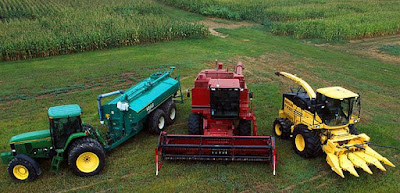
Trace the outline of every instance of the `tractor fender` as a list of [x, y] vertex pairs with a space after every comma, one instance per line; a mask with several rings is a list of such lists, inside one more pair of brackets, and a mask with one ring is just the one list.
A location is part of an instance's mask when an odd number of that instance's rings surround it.
[[68, 148], [72, 141], [73, 141], [79, 138], [86, 137], [90, 137], [89, 135], [83, 132], [78, 132], [80, 133], [75, 133], [70, 135], [67, 140], [63, 149], [64, 149], [64, 151], [68, 150]]
[[38, 162], [32, 158], [24, 154], [18, 154], [14, 157], [17, 158], [23, 159], [31, 163], [35, 170], [37, 175], [39, 175], [43, 172], [41, 170]]

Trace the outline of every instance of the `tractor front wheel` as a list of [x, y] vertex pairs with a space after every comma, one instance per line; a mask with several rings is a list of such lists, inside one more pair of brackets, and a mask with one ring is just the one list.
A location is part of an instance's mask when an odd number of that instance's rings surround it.
[[196, 114], [194, 113], [189, 116], [188, 125], [188, 131], [189, 135], [201, 135], [202, 133], [202, 118], [200, 114]]
[[276, 136], [283, 139], [286, 139], [290, 137], [290, 124], [286, 119], [280, 118], [276, 118], [273, 125], [273, 132], [275, 135]]
[[251, 120], [247, 120], [241, 119], [239, 122], [239, 135], [242, 136], [250, 136], [251, 134]]
[[68, 163], [69, 167], [76, 175], [81, 176], [92, 176], [97, 174], [101, 172], [104, 167], [105, 163], [105, 153], [104, 149], [98, 141], [94, 139], [90, 138], [82, 138], [75, 141], [71, 146], [68, 155]]
[[314, 130], [310, 130], [304, 125], [298, 125], [294, 128], [293, 137], [293, 147], [296, 153], [303, 157], [308, 158], [316, 157], [322, 153], [321, 144], [320, 139], [317, 132]]
[[37, 177], [37, 173], [33, 166], [33, 163], [30, 163], [30, 161], [20, 158], [15, 157], [17, 158], [12, 159], [9, 164], [8, 167], [8, 171], [10, 176], [14, 181], [19, 182], [23, 182], [32, 181], [36, 179]]

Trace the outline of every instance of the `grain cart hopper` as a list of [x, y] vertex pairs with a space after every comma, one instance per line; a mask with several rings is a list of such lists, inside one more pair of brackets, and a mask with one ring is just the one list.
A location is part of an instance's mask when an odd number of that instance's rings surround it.
[[253, 95], [247, 87], [242, 72], [242, 63], [238, 62], [235, 72], [230, 72], [226, 69], [223, 69], [223, 63], [217, 63], [217, 69], [210, 69], [201, 71], [195, 80], [194, 86], [192, 90], [192, 113], [189, 117], [188, 124], [188, 135], [173, 135], [162, 132], [159, 139], [158, 147], [156, 150], [156, 176], [164, 160], [201, 160], [244, 161], [270, 161], [275, 175], [276, 161], [275, 138], [270, 136], [257, 136], [257, 131], [256, 118], [253, 112], [252, 101]]
[[[143, 129], [145, 124], [150, 133], [159, 134], [167, 124], [171, 124], [175, 120], [176, 114], [176, 107], [174, 101], [175, 97], [180, 97], [180, 103], [183, 98], [182, 94], [177, 96], [178, 90], [180, 93], [180, 87], [179, 76], [175, 79], [170, 77], [171, 69], [170, 71], [154, 73], [150, 77], [145, 79], [134, 86], [125, 91], [122, 90], [100, 95], [98, 97], [98, 109], [101, 123], [107, 125], [108, 131], [105, 135], [101, 135], [97, 130], [81, 121], [81, 109], [79, 105], [66, 105], [53, 107], [49, 108], [48, 113], [50, 125], [49, 129], [21, 134], [13, 137], [10, 140], [11, 152], [2, 153], [1, 157], [4, 163], [8, 164], [8, 171], [11, 178], [20, 182], [34, 180], [41, 172], [38, 161], [44, 159], [51, 159], [51, 171], [57, 172], [63, 160], [67, 160], [70, 169], [78, 176], [89, 176], [97, 174], [102, 170], [105, 164], [105, 153], [111, 150], [128, 139], [135, 135]], [[117, 95], [115, 98], [104, 104], [101, 104], [101, 98]]]
[[291, 74], [284, 72], [277, 72], [276, 75], [286, 77], [300, 85], [299, 90], [283, 94], [283, 99], [282, 108], [279, 112], [279, 118], [276, 119], [273, 125], [273, 130], [276, 136], [285, 139], [293, 136], [293, 147], [295, 152], [301, 156], [307, 158], [314, 157], [323, 152], [327, 153], [326, 161], [334, 172], [344, 178], [343, 170], [348, 172], [355, 176], [359, 176], [355, 168], [361, 168], [368, 173], [373, 174], [368, 165], [374, 165], [381, 170], [386, 171], [381, 162], [393, 167], [395, 166], [386, 158], [382, 156], [369, 147], [370, 137], [363, 133], [359, 135], [354, 125], [360, 121], [360, 95], [341, 87], [330, 87], [317, 89], [315, 93], [310, 85], [303, 80]]

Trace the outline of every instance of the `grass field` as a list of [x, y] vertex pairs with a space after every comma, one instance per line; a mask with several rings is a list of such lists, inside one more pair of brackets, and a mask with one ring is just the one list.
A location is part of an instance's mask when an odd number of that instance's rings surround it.
[[65, 1], [61, 0], [8, 0], [0, 2], [0, 60], [14, 60], [80, 52], [138, 44], [150, 43], [187, 38], [199, 38], [208, 36], [207, 29], [202, 25], [191, 23], [187, 20], [173, 14], [164, 7], [153, 1], [139, 0], [115, 0], [109, 1], [69, 0]]
[[355, 0], [346, 1], [336, 0], [313, 0], [309, 1], [299, 0], [157, 0], [169, 5], [205, 15], [214, 16], [236, 20], [249, 20], [257, 22], [267, 26], [269, 31], [278, 35], [288, 35], [297, 38], [310, 38], [322, 39], [326, 41], [336, 41], [341, 40], [380, 36], [391, 34], [398, 34], [400, 31], [400, 2], [391, 0], [380, 1], [370, 0], [363, 1]]
[[[23, 132], [48, 129], [47, 107], [58, 105], [76, 103], [82, 106], [84, 121], [102, 129], [98, 122], [96, 107], [96, 95], [103, 93], [128, 88], [158, 69], [165, 66], [177, 66], [175, 74], [181, 74], [183, 89], [191, 87], [196, 74], [203, 68], [214, 68], [214, 59], [227, 63], [230, 68], [239, 60], [243, 61], [245, 68], [244, 72], [249, 88], [255, 92], [256, 113], [260, 135], [272, 135], [272, 123], [276, 116], [281, 104], [281, 94], [288, 90], [289, 83], [274, 75], [274, 71], [285, 71], [297, 74], [311, 84], [314, 88], [339, 85], [360, 93], [362, 97], [362, 119], [358, 127], [359, 131], [367, 133], [376, 144], [400, 147], [400, 103], [398, 99], [400, 95], [400, 70], [398, 65], [386, 63], [376, 59], [356, 56], [347, 51], [314, 46], [288, 37], [280, 37], [269, 35], [263, 27], [256, 27], [233, 29], [218, 29], [221, 33], [229, 35], [225, 38], [216, 37], [149, 44], [74, 54], [20, 61], [0, 62], [0, 137], [0, 151], [9, 151], [8, 138]], [[331, 192], [347, 191], [356, 192], [397, 192], [400, 188], [398, 168], [387, 168], [388, 172], [381, 172], [372, 166], [373, 176], [359, 170], [360, 177], [356, 178], [347, 173], [344, 180], [330, 170], [324, 156], [313, 159], [303, 159], [295, 154], [290, 141], [277, 140], [279, 158], [278, 175], [274, 177], [268, 164], [262, 163], [165, 162], [159, 177], [154, 176], [154, 150], [158, 138], [143, 131], [107, 155], [107, 163], [105, 169], [100, 175], [84, 178], [73, 175], [64, 161], [61, 171], [56, 176], [49, 172], [50, 163], [45, 161], [41, 165], [44, 172], [35, 182], [18, 184], [12, 182], [7, 173], [7, 166], [3, 164], [0, 168], [0, 192], [114, 192], [118, 191], [131, 192], [271, 192], [279, 191], [288, 192], [322, 191]], [[190, 112], [190, 98], [183, 104], [178, 106], [178, 117], [176, 123], [167, 129], [168, 133], [187, 134], [187, 119]], [[399, 150], [375, 147], [373, 148], [388, 158], [396, 165], [400, 165]], [[189, 18], [193, 21], [203, 19], [203, 17], [176, 10], [165, 8], [171, 14]]]

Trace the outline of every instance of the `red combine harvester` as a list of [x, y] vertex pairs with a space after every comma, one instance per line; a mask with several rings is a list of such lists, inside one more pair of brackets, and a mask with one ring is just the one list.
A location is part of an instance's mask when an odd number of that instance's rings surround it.
[[188, 125], [189, 135], [171, 135], [164, 132], [161, 133], [156, 151], [156, 176], [165, 160], [210, 160], [233, 161], [270, 161], [275, 176], [276, 164], [276, 156], [275, 141], [274, 137], [268, 136], [257, 136], [257, 131], [256, 118], [253, 112], [252, 102], [253, 94], [246, 86], [245, 79], [242, 73], [242, 63], [238, 62], [235, 72], [229, 72], [228, 69], [223, 69], [223, 63], [217, 63], [217, 69], [211, 69], [203, 70], [197, 75], [192, 93], [192, 113], [189, 118]]

